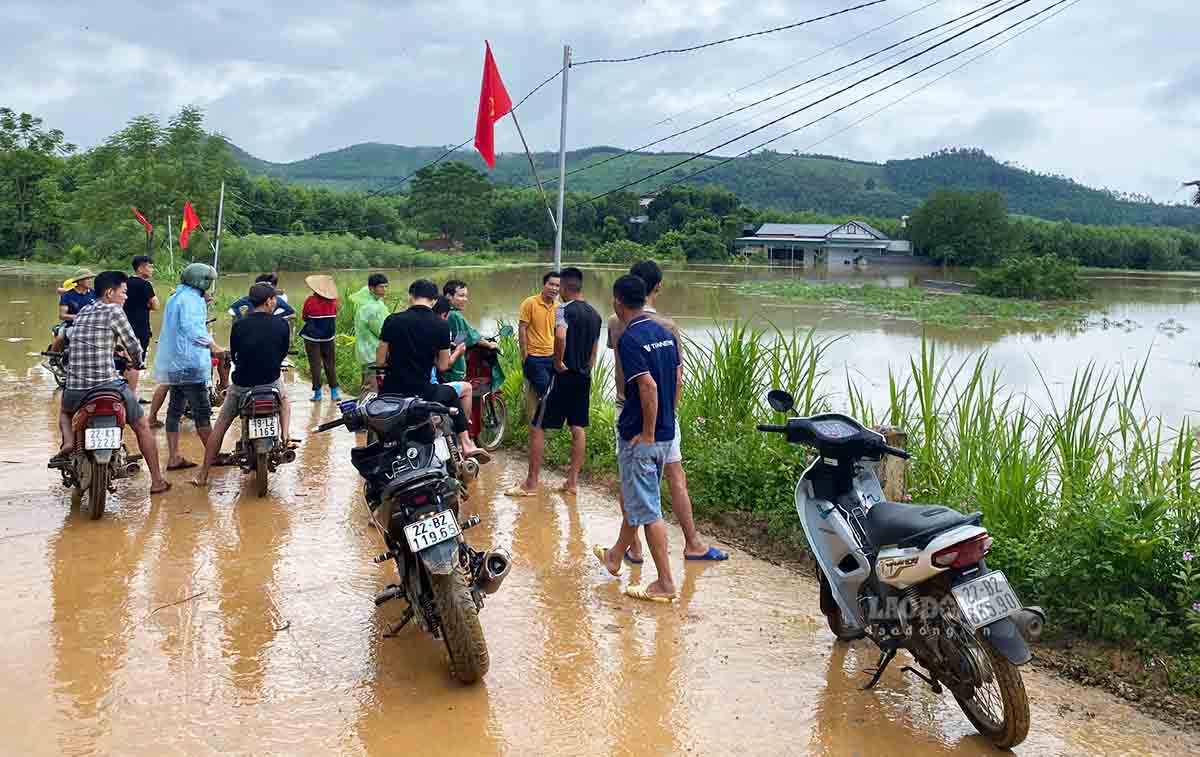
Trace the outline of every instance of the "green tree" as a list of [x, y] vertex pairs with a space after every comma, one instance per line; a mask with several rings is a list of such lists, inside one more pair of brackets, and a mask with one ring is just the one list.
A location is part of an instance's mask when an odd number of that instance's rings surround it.
[[62, 157], [75, 152], [75, 146], [66, 142], [64, 133], [58, 129], [44, 130], [42, 119], [26, 113], [17, 114], [9, 108], [0, 108], [0, 254], [26, 256], [37, 241], [53, 238], [62, 220], [62, 200], [56, 178], [63, 168]]
[[425, 168], [418, 171], [412, 183], [411, 205], [418, 223], [425, 228], [436, 231], [451, 244], [471, 236], [482, 236], [487, 233], [492, 200], [493, 188], [485, 175], [463, 163], [452, 162]]
[[[929, 255], [934, 261], [987, 266], [994, 265], [1013, 252], [1015, 239], [1009, 224], [1006, 205], [1002, 197], [996, 192], [971, 193], [943, 189], [933, 193], [911, 216], [911, 239], [916, 250]], [[944, 261], [938, 256], [951, 249], [957, 252], [958, 260]]]
[[625, 227], [616, 217], [609, 215], [604, 218], [603, 227], [601, 234], [603, 242], [611, 242], [621, 240], [627, 238]]

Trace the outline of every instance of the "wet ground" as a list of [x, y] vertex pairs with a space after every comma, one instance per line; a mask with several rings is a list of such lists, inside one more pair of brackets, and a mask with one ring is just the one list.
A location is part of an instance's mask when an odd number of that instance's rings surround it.
[[[676, 606], [651, 606], [622, 597], [620, 587], [639, 572], [611, 580], [590, 554], [589, 544], [613, 540], [619, 519], [609, 494], [585, 487], [578, 496], [514, 501], [500, 493], [521, 476], [522, 459], [510, 455], [487, 467], [466, 508], [484, 519], [469, 535], [477, 546], [500, 544], [517, 557], [513, 573], [482, 614], [493, 666], [483, 685], [463, 688], [448, 677], [444, 648], [412, 626], [390, 640], [381, 634], [402, 612], [398, 602], [376, 611], [371, 599], [390, 577], [369, 559], [379, 552], [348, 457], [354, 438], [342, 430], [307, 438], [295, 463], [280, 469], [265, 500], [254, 497], [236, 469], [220, 469], [210, 490], [195, 489], [176, 473], [174, 491], [150, 501], [145, 474], [122, 482], [102, 521], [82, 520], [44, 462], [55, 446], [50, 388], [41, 383], [0, 392], [0, 426], [10, 430], [0, 442], [0, 671], [0, 753], [18, 755], [143, 754], [681, 755], [686, 754], [975, 755], [993, 752], [973, 731], [949, 696], [936, 697], [894, 665], [875, 692], [858, 691], [876, 657], [866, 645], [836, 646], [818, 611], [813, 582], [736, 550], [728, 564], [683, 564], [678, 531], [670, 535], [682, 599]], [[1033, 712], [1032, 733], [1019, 755], [1200, 754], [1200, 737], [1175, 731], [1105, 694], [1025, 670]], [[304, 402], [302, 385], [294, 385], [297, 431], [333, 417], [333, 405]], [[200, 445], [185, 436], [185, 452], [195, 460]]]

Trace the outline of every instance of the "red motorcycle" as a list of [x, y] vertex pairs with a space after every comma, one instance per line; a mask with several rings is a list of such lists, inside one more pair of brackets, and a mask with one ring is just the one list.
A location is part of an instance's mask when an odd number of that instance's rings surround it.
[[[502, 443], [507, 421], [507, 408], [503, 392], [505, 377], [500, 360], [500, 351], [478, 346], [467, 349], [465, 378], [472, 386], [473, 402], [469, 422], [469, 434], [479, 447], [493, 452]], [[498, 343], [501, 338], [513, 336], [512, 325], [502, 324], [500, 333], [489, 341]]]
[[130, 457], [122, 439], [126, 420], [124, 399], [119, 391], [108, 387], [96, 389], [87, 394], [72, 418], [72, 427], [75, 437], [74, 453], [60, 468], [64, 486], [72, 489], [72, 503], [94, 521], [103, 515], [109, 491], [114, 491], [113, 481], [133, 475], [139, 470], [138, 463]]

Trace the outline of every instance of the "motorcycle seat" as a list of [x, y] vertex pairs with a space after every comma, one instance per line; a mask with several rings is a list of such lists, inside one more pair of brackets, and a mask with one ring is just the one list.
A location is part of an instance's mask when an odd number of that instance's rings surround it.
[[883, 501], [874, 505], [867, 513], [864, 524], [866, 534], [876, 548], [893, 545], [924, 549], [935, 536], [953, 528], [964, 525], [980, 525], [982, 521], [982, 512], [965, 514], [944, 506], [916, 504], [912, 505]]

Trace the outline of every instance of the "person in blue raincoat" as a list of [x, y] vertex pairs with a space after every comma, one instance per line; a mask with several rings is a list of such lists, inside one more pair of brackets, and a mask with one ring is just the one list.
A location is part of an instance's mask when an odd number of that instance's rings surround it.
[[195, 467], [196, 463], [187, 460], [179, 454], [179, 428], [185, 405], [190, 404], [197, 433], [202, 442], [206, 444], [211, 428], [212, 410], [207, 387], [212, 365], [212, 358], [221, 356], [225, 351], [212, 337], [207, 328], [207, 306], [205, 295], [215, 281], [217, 273], [213, 267], [202, 263], [194, 263], [187, 266], [181, 274], [181, 284], [170, 297], [165, 309], [154, 367], [155, 381], [171, 386], [165, 425], [169, 451], [167, 470], [179, 470]]

